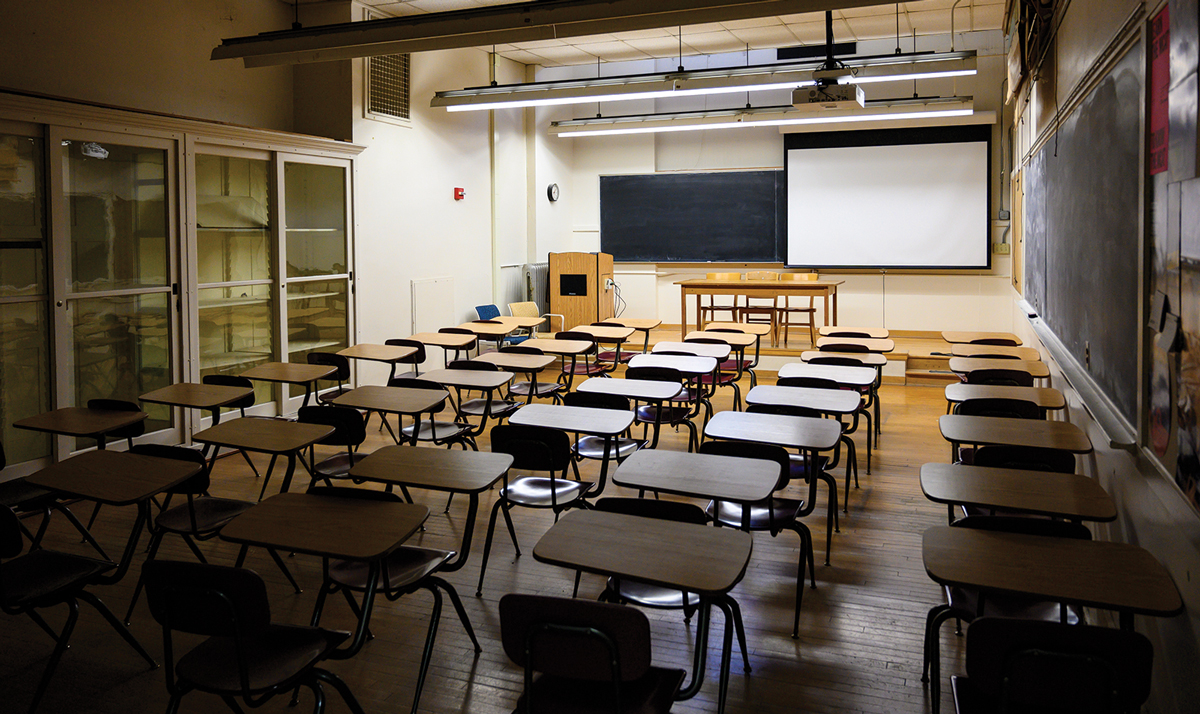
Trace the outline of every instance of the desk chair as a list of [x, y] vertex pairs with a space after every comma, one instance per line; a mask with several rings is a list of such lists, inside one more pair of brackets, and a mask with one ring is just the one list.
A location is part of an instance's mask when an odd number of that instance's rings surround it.
[[[754, 298], [747, 296], [746, 305], [738, 309], [739, 321], [747, 323], [766, 324], [771, 325], [771, 337], [773, 346], [779, 343], [779, 326], [780, 306], [778, 297], [770, 298]], [[780, 274], [774, 271], [749, 271], [744, 278], [748, 281], [776, 281], [780, 280]]]
[[[594, 338], [589, 333], [570, 331], [557, 332], [554, 339], [585, 341], [593, 343], [589, 349], [578, 355], [572, 355], [569, 365], [564, 360], [558, 380], [564, 387], [566, 391], [570, 391], [575, 375], [583, 375], [585, 378], [607, 374], [608, 368], [593, 361], [598, 349]], [[583, 364], [579, 364], [579, 358], [583, 358]]]
[[[29, 484], [24, 477], [0, 482], [0, 507], [11, 508], [17, 515], [39, 512], [43, 515], [36, 534], [30, 532], [18, 517], [17, 526], [23, 535], [31, 541], [30, 550], [38, 549], [48, 527], [52, 509], [62, 513], [79, 532], [85, 541], [105, 560], [109, 559], [106, 553], [92, 535], [76, 517], [67, 506], [60, 501], [54, 492]], [[2, 442], [0, 445], [0, 472], [6, 467], [6, 458]]]
[[[565, 322], [565, 316], [559, 314], [545, 313], [541, 313], [537, 303], [530, 301], [507, 304], [512, 317], [538, 317], [547, 318], [546, 329], [551, 333], [566, 329]], [[529, 331], [531, 337], [536, 337], [541, 336], [534, 330]], [[558, 318], [558, 326], [556, 330], [553, 318]]]
[[[273, 623], [264, 582], [255, 572], [245, 569], [156, 559], [145, 564], [143, 572], [152, 615], [163, 628], [166, 683], [171, 696], [168, 712], [177, 712], [182, 698], [193, 690], [216, 694], [237, 712], [235, 697], [254, 707], [303, 685], [313, 691], [316, 699], [315, 713], [324, 712], [323, 684], [333, 685], [353, 714], [363, 714], [363, 710], [346, 684], [335, 674], [316, 666], [332, 654], [338, 645], [347, 639], [350, 633], [311, 627]], [[208, 637], [176, 662], [174, 655], [174, 631]]]
[[700, 444], [699, 431], [693, 419], [699, 415], [700, 407], [699, 389], [688, 384], [679, 370], [670, 367], [628, 367], [623, 378], [633, 380], [644, 380], [676, 383], [683, 385], [683, 390], [675, 399], [659, 404], [635, 405], [635, 414], [634, 423], [643, 425], [642, 442], [647, 441], [647, 432], [652, 424], [656, 430], [648, 448], [657, 447], [660, 427], [664, 425], [676, 427], [683, 425], [689, 429], [688, 451], [692, 452], [698, 449]]
[[[761, 339], [755, 342], [755, 353], [753, 358], [746, 358], [743, 350], [740, 354], [735, 350], [724, 362], [720, 363], [719, 368], [724, 371], [736, 371], [749, 374], [751, 388], [757, 386], [757, 376], [754, 368], [758, 366]], [[714, 328], [704, 330], [709, 333], [731, 333], [744, 334], [743, 330], [727, 328]], [[720, 341], [720, 337], [714, 334], [715, 338]]]
[[[739, 322], [739, 296], [735, 293], [732, 297], [732, 303], [718, 303], [716, 295], [702, 296], [699, 308], [699, 319], [702, 330], [705, 323], [718, 321], [715, 313], [722, 312], [728, 312], [730, 316], [729, 322]], [[706, 273], [706, 280], [739, 281], [743, 279], [741, 273]], [[707, 296], [707, 305], [703, 300]]]
[[325, 379], [336, 381], [337, 385], [334, 389], [322, 391], [314, 389], [317, 402], [321, 404], [332, 403], [333, 400], [352, 389], [344, 384], [350, 379], [350, 363], [347, 357], [335, 353], [317, 352], [311, 352], [306, 355], [307, 363], [311, 365], [320, 365], [336, 367], [336, 372]]
[[[126, 439], [128, 449], [133, 449], [135, 438], [142, 436], [145, 432], [145, 420], [111, 431], [97, 438], [101, 440], [106, 440], [110, 437], [116, 439]], [[135, 412], [141, 411], [139, 406], [133, 402], [116, 399], [99, 398], [90, 400], [86, 403], [89, 409]], [[87, 530], [92, 529], [102, 504], [96, 503], [87, 524]]]
[[[730, 358], [718, 363], [715, 373], [701, 376], [699, 380], [700, 385], [709, 387], [715, 393], [717, 387], [724, 386], [731, 387], [734, 395], [733, 406], [734, 411], [740, 411], [742, 407], [742, 400], [740, 388], [738, 384], [743, 372], [743, 360], [737, 359], [736, 353], [731, 352]], [[686, 339], [685, 343], [724, 345], [728, 343], [718, 337], [709, 338], [694, 338]], [[754, 380], [752, 375], [752, 385]]]
[[[508, 389], [508, 396], [510, 400], [514, 395], [529, 398], [532, 390], [532, 398], [551, 397], [555, 404], [561, 401], [560, 393], [564, 391], [564, 385], [556, 381], [544, 382], [537, 382], [535, 387], [535, 383], [531, 381], [511, 382]], [[540, 349], [522, 344], [501, 348], [501, 352], [520, 354], [542, 355], [545, 353]]]
[[[630, 401], [622, 396], [610, 394], [577, 392], [563, 394], [562, 403], [567, 406], [607, 409], [629, 412], [630, 408]], [[606, 438], [596, 436], [576, 434], [571, 448], [576, 459], [604, 460]], [[643, 440], [628, 438], [628, 431], [625, 437], [617, 438], [614, 445], [609, 449], [610, 457], [615, 459], [618, 465], [635, 452], [645, 446], [647, 442]], [[575, 471], [577, 481], [580, 477], [577, 467]]]
[[[478, 450], [474, 440], [474, 427], [469, 423], [457, 421], [450, 422], [437, 420], [436, 415], [445, 410], [445, 400], [426, 412], [427, 418], [422, 420], [415, 441], [428, 441], [437, 446], [446, 445], [448, 448], [457, 443], [465, 450], [468, 446], [473, 450]], [[446, 391], [442, 385], [428, 380], [408, 378], [398, 378], [388, 382], [387, 386], [442, 391]], [[415, 424], [406, 426], [401, 425], [398, 436], [406, 440], [414, 438]], [[396, 443], [402, 443], [400, 438]]]
[[[424, 343], [415, 340], [395, 338], [385, 340], [385, 345], [391, 346], [410, 347], [416, 350], [413, 354], [392, 363], [389, 375], [389, 380], [394, 378], [408, 376], [419, 377], [419, 367], [426, 361], [427, 355]], [[413, 365], [413, 372], [396, 374], [398, 365]]]
[[[297, 422], [329, 426], [334, 429], [333, 433], [310, 445], [307, 467], [311, 477], [310, 486], [321, 480], [330, 485], [330, 479], [347, 479], [352, 467], [367, 456], [357, 450], [366, 439], [365, 418], [357, 409], [338, 405], [320, 405], [300, 408], [297, 414]], [[316, 444], [327, 446], [343, 447], [344, 449], [317, 461]], [[260, 501], [267, 484], [264, 483]]]
[[[596, 359], [597, 362], [607, 363], [611, 365], [609, 372], [615, 371], [616, 367], [620, 364], [626, 363], [634, 356], [642, 353], [633, 351], [620, 350], [615, 349], [598, 352]], [[605, 327], [614, 327], [621, 328], [625, 326], [615, 322], [601, 322], [592, 322], [590, 326]]]
[[[876, 379], [866, 391], [867, 402], [863, 411], [866, 416], [868, 429], [872, 429], [876, 449], [881, 433], [881, 426], [879, 389], [882, 383], [882, 368], [873, 367], [876, 371]], [[832, 355], [830, 356], [817, 356], [809, 360], [809, 364], [821, 364], [839, 366], [849, 366], [860, 367], [869, 366], [862, 361], [851, 356]], [[837, 351], [842, 352], [863, 354], [867, 352], [864, 346], [856, 345], [838, 345], [847, 349]], [[829, 348], [823, 348], [818, 351], [836, 351]], [[872, 426], [872, 412], [874, 421]]]
[[[493, 304], [475, 307], [479, 320], [483, 321], [492, 321], [501, 316], [499, 308]], [[507, 336], [502, 340], [502, 344], [497, 345], [498, 350], [504, 344], [518, 344], [532, 336], [528, 331], [524, 331], [520, 334], [514, 333]]]
[[[782, 330], [782, 345], [787, 347], [790, 326], [807, 327], [810, 334], [810, 345], [816, 345], [816, 339], [814, 296], [810, 293], [807, 297], [807, 306], [802, 305], [794, 306], [790, 303], [792, 299], [803, 300], [804, 298], [797, 296], [786, 295], [782, 297], [783, 303], [779, 308], [779, 326]], [[818, 279], [818, 273], [783, 273], [778, 278], [783, 281], [814, 281]], [[808, 318], [796, 322], [792, 321], [793, 316]]]
[[461, 359], [464, 352], [469, 357], [471, 350], [476, 350], [478, 353], [478, 338], [469, 330], [465, 328], [455, 327], [446, 327], [438, 329], [438, 333], [451, 334], [460, 334], [471, 335], [473, 339], [461, 348], [445, 349], [443, 353], [444, 357], [444, 364], [448, 364], [451, 358], [448, 353], [453, 352], [453, 360]]
[[[236, 375], [216, 374], [202, 376], [202, 384], [240, 387], [254, 389], [254, 384], [250, 379]], [[265, 416], [249, 416], [245, 413], [247, 408], [254, 406], [255, 402], [255, 395], [254, 392], [241, 399], [226, 406], [231, 409], [238, 409], [241, 418], [277, 418]], [[237, 449], [252, 470], [257, 479], [260, 475], [254, 463], [244, 449]], [[214, 445], [210, 461], [215, 463], [221, 447]]]
[[[835, 450], [835, 454], [832, 460], [825, 468], [832, 469], [836, 467], [840, 460], [840, 444], [846, 444], [847, 457], [843, 506], [843, 513], [848, 513], [848, 505], [851, 474], [853, 472], [855, 488], [859, 488], [858, 479], [858, 468], [856, 444], [849, 436], [857, 430], [862, 404], [860, 395], [860, 403], [859, 410], [854, 413], [849, 424], [838, 419], [842, 429], [842, 434], [839, 440], [839, 448]], [[783, 387], [796, 387], [816, 389], [841, 390], [840, 386], [832, 380], [810, 377], [792, 377], [777, 379], [777, 385]], [[870, 434], [868, 430], [868, 475], [870, 472]]]
[[514, 710], [520, 714], [545, 714], [562, 712], [632, 714], [663, 714], [669, 712], [687, 672], [652, 666], [649, 620], [640, 611], [625, 606], [574, 599], [508, 593], [500, 599], [499, 608], [503, 649], [511, 661], [524, 668], [524, 690]]

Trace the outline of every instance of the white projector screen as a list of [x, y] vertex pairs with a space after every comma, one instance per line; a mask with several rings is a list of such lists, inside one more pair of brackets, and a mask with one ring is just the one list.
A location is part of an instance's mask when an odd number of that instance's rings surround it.
[[787, 265], [821, 267], [936, 268], [983, 268], [989, 265], [988, 206], [988, 142], [974, 142], [793, 149], [787, 150]]

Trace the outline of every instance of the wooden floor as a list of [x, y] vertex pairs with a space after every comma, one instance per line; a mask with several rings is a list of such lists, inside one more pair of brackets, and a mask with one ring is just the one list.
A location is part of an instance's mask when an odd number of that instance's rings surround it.
[[[858, 434], [862, 473], [833, 544], [831, 567], [820, 565], [826, 539], [823, 502], [807, 520], [817, 547], [817, 589], [805, 592], [799, 640], [790, 638], [798, 541], [795, 533], [755, 534], [754, 554], [744, 581], [732, 592], [741, 605], [747, 630], [751, 673], [743, 673], [735, 653], [727, 712], [734, 714], [801, 712], [928, 712], [927, 688], [920, 682], [922, 629], [927, 610], [939, 601], [940, 591], [923, 572], [919, 541], [925, 528], [945, 523], [945, 510], [921, 496], [917, 473], [922, 462], [947, 459], [948, 449], [935, 424], [945, 407], [940, 387], [883, 387], [883, 436], [869, 476], [865, 470], [865, 436]], [[507, 592], [570, 595], [573, 573], [534, 561], [531, 548], [553, 520], [547, 511], [513, 510], [523, 554], [519, 559], [499, 529], [482, 598], [473, 596], [493, 492], [483, 495], [473, 551], [466, 568], [447, 576], [463, 598], [484, 649], [477, 657], [448, 603], [443, 616], [420, 709], [426, 712], [510, 712], [521, 687], [521, 672], [506, 659], [498, 640], [497, 600]], [[151, 671], [86, 604], [40, 712], [164, 712], [167, 700], [162, 669]], [[417, 667], [433, 600], [420, 592], [394, 603], [378, 601], [372, 625], [375, 637], [355, 659], [328, 664], [352, 687], [368, 713], [410, 711]], [[0, 618], [0, 711], [25, 711], [54, 643], [27, 618]], [[247, 564], [265, 576], [275, 619], [306, 624], [320, 578], [319, 560], [297, 555], [288, 563], [306, 592], [295, 595], [263, 551], [254, 550]], [[693, 636], [678, 612], [650, 612], [656, 661], [689, 668]], [[412, 542], [451, 549], [459, 543], [468, 499], [459, 496], [448, 515], [442, 513], [445, 496], [415, 491], [414, 497], [432, 507], [427, 530]], [[237, 456], [219, 461], [214, 472], [213, 495], [255, 499], [261, 484]], [[111, 552], [118, 553], [133, 517], [128, 509], [105, 508], [94, 532]], [[712, 646], [705, 683], [698, 697], [675, 704], [678, 712], [715, 712], [718, 649]], [[162, 655], [161, 632], [141, 600], [130, 629], [157, 659]], [[122, 583], [95, 591], [120, 616], [128, 605], [137, 565]], [[49, 547], [87, 553], [72, 529], [59, 517], [51, 528]], [[958, 672], [961, 641], [947, 626], [942, 639], [944, 673]], [[194, 692], [184, 700], [182, 712], [227, 711], [217, 698]], [[351, 629], [354, 624], [344, 602], [331, 600], [322, 625]], [[216, 540], [201, 545], [213, 563], [233, 563], [236, 548]], [[167, 539], [161, 556], [192, 559], [180, 540]], [[580, 596], [595, 597], [604, 585], [599, 577], [585, 575]], [[663, 448], [686, 449], [684, 436], [665, 430]], [[391, 442], [371, 429], [368, 450]], [[329, 692], [329, 711], [346, 711], [335, 693]], [[287, 710], [286, 697], [263, 707], [267, 711]], [[716, 407], [730, 409], [729, 391], [723, 390]], [[47, 619], [57, 626], [66, 613], [52, 611]], [[595, 462], [584, 462], [584, 475], [597, 473]], [[605, 495], [631, 495], [610, 484]], [[301, 711], [310, 711], [311, 698], [304, 693]]]

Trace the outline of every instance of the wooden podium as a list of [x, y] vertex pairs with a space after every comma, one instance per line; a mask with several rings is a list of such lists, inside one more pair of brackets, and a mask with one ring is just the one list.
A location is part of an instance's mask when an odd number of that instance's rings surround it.
[[613, 278], [613, 255], [602, 253], [550, 253], [548, 258], [549, 268], [549, 291], [550, 313], [563, 315], [566, 331], [578, 325], [588, 325], [614, 316], [614, 293], [608, 282]]

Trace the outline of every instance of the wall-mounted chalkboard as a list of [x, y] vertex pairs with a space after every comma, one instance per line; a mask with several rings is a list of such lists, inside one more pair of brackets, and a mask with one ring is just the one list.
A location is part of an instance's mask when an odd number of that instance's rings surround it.
[[785, 173], [781, 170], [603, 176], [600, 180], [600, 217], [601, 251], [611, 254], [617, 262], [782, 262], [786, 237], [786, 196]]
[[1026, 296], [1072, 355], [1131, 423], [1137, 424], [1138, 363], [1137, 354], [1141, 324], [1138, 313], [1139, 297], [1140, 126], [1143, 49], [1138, 43], [1093, 90], [1026, 167], [1025, 183], [1027, 200], [1025, 215]]

